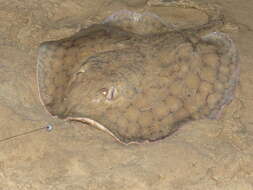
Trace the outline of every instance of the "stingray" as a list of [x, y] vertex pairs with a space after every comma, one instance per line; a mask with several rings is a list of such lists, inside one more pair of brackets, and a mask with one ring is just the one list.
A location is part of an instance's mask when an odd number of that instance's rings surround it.
[[221, 113], [223, 107], [230, 103], [233, 98], [239, 74], [238, 55], [234, 43], [226, 33], [214, 32], [199, 36], [190, 31], [186, 32], [174, 29], [154, 13], [139, 13], [124, 10], [118, 12], [105, 19], [102, 23], [93, 25], [70, 37], [56, 41], [43, 42], [39, 48], [37, 68], [37, 78], [41, 102], [49, 113], [53, 116], [64, 120], [79, 121], [98, 128], [108, 133], [124, 144], [150, 142], [159, 140], [171, 135], [186, 123], [198, 119], [206, 118], [217, 119]]

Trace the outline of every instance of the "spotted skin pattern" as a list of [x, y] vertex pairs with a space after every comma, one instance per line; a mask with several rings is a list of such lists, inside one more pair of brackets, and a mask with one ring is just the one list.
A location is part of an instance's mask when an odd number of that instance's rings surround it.
[[[198, 38], [193, 42], [189, 38], [178, 31], [165, 30], [166, 26], [158, 17], [151, 14], [136, 14], [133, 19], [134, 12], [129, 18], [125, 12], [110, 17], [101, 24], [93, 25], [68, 38], [57, 41], [45, 42], [39, 48], [37, 71], [39, 89], [41, 101], [49, 113], [62, 119], [80, 121], [97, 127], [107, 132], [124, 144], [139, 143], [154, 141], [165, 138], [179, 129], [185, 123], [197, 119], [205, 118], [216, 119], [220, 114], [224, 106], [231, 102], [239, 75], [238, 56], [232, 40], [224, 33], [214, 32]], [[140, 29], [147, 26], [147, 30]], [[138, 28], [135, 22], [139, 23]]]

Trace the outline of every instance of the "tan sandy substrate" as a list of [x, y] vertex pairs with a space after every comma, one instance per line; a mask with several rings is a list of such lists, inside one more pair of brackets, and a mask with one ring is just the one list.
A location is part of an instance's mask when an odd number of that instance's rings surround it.
[[[72, 123], [53, 118], [44, 110], [39, 100], [36, 82], [36, 69], [37, 47], [41, 42], [63, 38], [72, 35], [81, 28], [98, 21], [117, 10], [125, 8], [133, 10], [142, 10], [146, 1], [142, 0], [133, 1], [85, 0], [64, 1], [60, 0], [43, 0], [6, 1], [0, 0], [0, 121], [0, 139], [32, 130], [50, 124], [54, 126], [54, 130], [50, 132], [44, 130], [22, 137], [0, 143], [0, 190], [38, 190], [47, 189], [51, 190], [126, 189], [151, 189], [159, 190], [163, 189], [184, 190], [206, 189], [231, 190], [246, 190], [253, 189], [253, 156], [252, 151], [253, 135], [253, 68], [252, 64], [253, 56], [253, 23], [252, 18], [253, 2], [249, 0], [236, 1], [226, 0], [222, 1], [214, 0], [209, 2], [216, 2], [223, 7], [227, 23], [226, 27], [234, 41], [240, 53], [241, 67], [240, 85], [237, 90], [236, 97], [232, 103], [224, 109], [224, 113], [219, 121], [201, 120], [187, 124], [172, 136], [156, 143], [124, 146], [113, 139], [110, 135], [98, 130], [79, 123]], [[186, 11], [190, 21], [195, 22], [196, 15], [191, 16], [191, 11]], [[170, 15], [172, 20], [182, 15], [176, 13]], [[161, 16], [166, 16], [164, 9]]]

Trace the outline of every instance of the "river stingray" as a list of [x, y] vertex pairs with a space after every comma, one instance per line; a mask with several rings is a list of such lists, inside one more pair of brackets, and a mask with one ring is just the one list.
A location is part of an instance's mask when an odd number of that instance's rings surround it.
[[214, 32], [195, 37], [191, 32], [181, 32], [172, 28], [156, 15], [151, 13], [139, 13], [128, 11], [120, 11], [105, 19], [102, 23], [93, 25], [68, 38], [56, 41], [45, 42], [41, 44], [39, 48], [37, 68], [37, 76], [41, 102], [50, 114], [62, 119], [83, 122], [107, 132], [124, 144], [150, 142], [165, 138], [172, 134], [187, 122], [203, 118], [218, 119], [223, 107], [231, 102], [239, 76], [238, 55], [234, 44], [228, 35], [220, 32]]

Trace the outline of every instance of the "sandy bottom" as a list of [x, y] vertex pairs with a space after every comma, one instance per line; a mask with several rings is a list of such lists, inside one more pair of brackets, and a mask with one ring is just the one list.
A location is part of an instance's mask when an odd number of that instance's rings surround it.
[[[39, 100], [36, 82], [36, 68], [37, 48], [40, 43], [44, 41], [63, 38], [72, 35], [80, 29], [100, 20], [118, 9], [142, 10], [145, 5], [146, 0], [91, 0], [75, 0], [71, 1], [53, 0], [28, 0], [20, 1], [16, 0], [8, 1], [0, 0], [0, 134], [0, 190], [40, 190], [44, 189], [53, 190], [112, 190], [117, 189], [140, 190], [144, 189], [159, 190], [200, 190], [204, 189], [227, 190], [248, 190], [253, 189], [253, 81], [253, 22], [252, 18], [253, 0], [237, 0], [204, 0], [208, 2], [215, 2], [223, 7], [227, 22], [226, 26], [240, 53], [241, 69], [240, 84], [236, 92], [236, 97], [232, 103], [226, 107], [219, 121], [202, 120], [193, 122], [187, 124], [172, 136], [161, 141], [143, 145], [133, 145], [125, 146], [117, 142], [109, 135], [94, 128], [78, 123], [65, 122], [51, 117], [44, 109]], [[2, 139], [45, 126], [50, 123], [55, 128], [50, 132], [44, 129], [27, 135], [2, 142]], [[197, 17], [189, 12], [186, 18], [194, 22]], [[174, 20], [178, 17], [187, 24], [180, 14], [172, 14]], [[167, 13], [163, 10], [162, 15]]]

